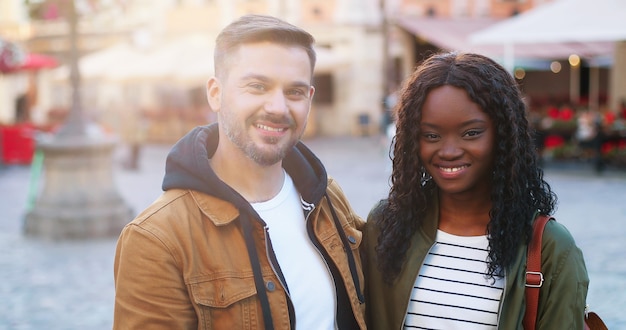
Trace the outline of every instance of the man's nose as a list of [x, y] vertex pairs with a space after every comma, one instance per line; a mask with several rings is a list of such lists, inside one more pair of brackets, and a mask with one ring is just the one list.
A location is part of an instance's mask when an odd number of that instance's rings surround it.
[[287, 102], [287, 98], [282, 90], [277, 90], [269, 94], [268, 98], [264, 106], [264, 110], [270, 113], [284, 113], [288, 111]]

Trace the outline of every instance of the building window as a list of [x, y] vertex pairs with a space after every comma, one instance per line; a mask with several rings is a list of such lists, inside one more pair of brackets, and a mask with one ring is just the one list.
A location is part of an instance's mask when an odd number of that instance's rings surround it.
[[315, 76], [314, 78], [315, 94], [313, 100], [314, 104], [324, 104], [326, 105], [334, 103], [334, 89], [333, 78], [331, 74], [324, 73], [326, 74], [320, 74]]
[[314, 6], [312, 10], [313, 16], [317, 17], [321, 17], [322, 15], [322, 11], [318, 6]]

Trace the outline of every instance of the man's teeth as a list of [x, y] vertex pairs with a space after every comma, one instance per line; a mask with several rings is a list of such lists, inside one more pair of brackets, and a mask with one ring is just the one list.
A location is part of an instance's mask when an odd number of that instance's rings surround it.
[[280, 132], [284, 130], [283, 128], [275, 128], [268, 126], [259, 124], [258, 123], [257, 128], [269, 131], [276, 132]]
[[445, 172], [451, 173], [456, 172], [461, 170], [466, 167], [464, 166], [460, 166], [462, 167], [456, 167], [448, 168], [440, 167], [441, 170]]

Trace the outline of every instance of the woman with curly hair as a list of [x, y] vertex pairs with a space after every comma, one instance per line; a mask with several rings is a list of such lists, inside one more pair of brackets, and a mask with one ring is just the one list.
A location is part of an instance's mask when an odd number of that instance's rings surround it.
[[[532, 236], [532, 225], [536, 216], [553, 214], [557, 197], [543, 178], [520, 90], [511, 75], [497, 63], [481, 55], [469, 53], [441, 53], [428, 58], [405, 82], [397, 109], [397, 129], [393, 149], [393, 169], [389, 196], [374, 207], [369, 214], [364, 238], [367, 314], [370, 328], [377, 329], [521, 329], [525, 310], [525, 281], [527, 246]], [[582, 253], [565, 226], [550, 220], [545, 229], [542, 248], [542, 270], [545, 281], [541, 289], [536, 329], [582, 329], [588, 279]]]

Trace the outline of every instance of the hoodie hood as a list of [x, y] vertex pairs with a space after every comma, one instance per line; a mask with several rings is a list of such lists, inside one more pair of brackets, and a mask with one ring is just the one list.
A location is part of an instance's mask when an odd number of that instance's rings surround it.
[[[219, 179], [210, 166], [209, 161], [217, 147], [219, 139], [217, 123], [194, 128], [177, 142], [170, 151], [166, 160], [166, 172], [161, 186], [164, 191], [172, 189], [188, 189], [202, 192], [224, 200], [235, 202], [244, 199], [235, 190]], [[292, 178], [296, 187], [304, 200], [309, 203], [317, 204], [325, 193], [327, 185], [327, 174], [322, 163], [302, 142], [298, 142], [286, 155], [283, 161], [283, 168]]]

